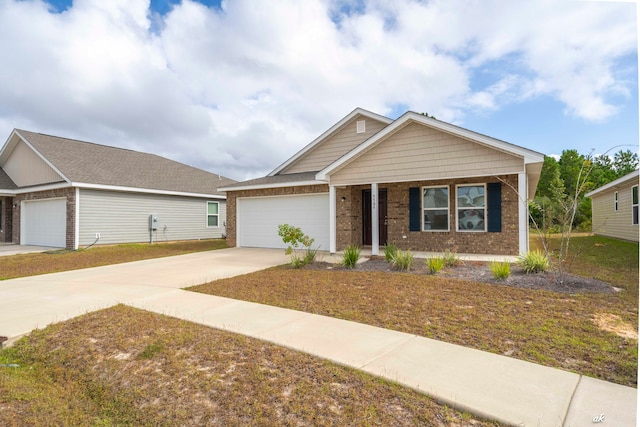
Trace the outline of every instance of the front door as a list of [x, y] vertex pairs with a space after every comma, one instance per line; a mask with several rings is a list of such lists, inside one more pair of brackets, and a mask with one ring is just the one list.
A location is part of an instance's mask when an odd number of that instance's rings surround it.
[[[363, 245], [368, 246], [372, 245], [372, 231], [371, 208], [371, 190], [363, 190], [362, 204], [363, 220]], [[387, 193], [386, 189], [379, 189], [378, 194], [378, 215], [379, 237], [379, 245], [383, 246], [387, 244]]]

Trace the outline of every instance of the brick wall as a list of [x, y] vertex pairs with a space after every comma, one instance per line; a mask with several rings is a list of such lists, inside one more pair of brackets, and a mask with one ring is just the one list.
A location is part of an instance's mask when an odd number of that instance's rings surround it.
[[18, 206], [13, 210], [12, 233], [13, 237], [12, 242], [16, 244], [20, 244], [20, 218], [21, 216], [20, 209], [22, 201], [26, 201], [66, 197], [66, 249], [74, 249], [75, 245], [75, 211], [76, 205], [75, 201], [76, 195], [75, 188], [62, 188], [60, 189], [50, 190], [17, 195], [14, 199], [13, 203]]
[[[447, 249], [462, 253], [517, 255], [519, 251], [518, 224], [518, 196], [513, 188], [517, 188], [517, 175], [506, 175], [505, 176], [462, 179], [452, 181], [444, 180], [421, 181], [405, 183], [378, 184], [379, 189], [387, 189], [388, 241], [396, 243], [401, 249], [441, 252]], [[502, 232], [456, 232], [456, 213], [455, 186], [459, 184], [471, 184], [502, 183], [501, 179], [508, 183], [501, 186]], [[442, 232], [409, 231], [409, 187], [449, 185], [450, 207], [449, 219], [450, 231]], [[341, 250], [350, 244], [362, 245], [362, 194], [363, 190], [372, 188], [368, 185], [336, 188], [336, 249]], [[227, 192], [227, 246], [236, 246], [236, 201], [238, 197], [283, 195], [328, 192], [328, 185], [308, 186]]]
[[13, 220], [12, 211], [14, 202], [12, 197], [5, 197], [0, 199], [1, 203], [0, 212], [1, 219], [0, 234], [0, 242], [12, 242], [12, 218]]
[[[502, 184], [501, 200], [502, 218], [502, 232], [456, 232], [456, 214], [455, 185], [462, 184], [476, 184], [496, 182], [501, 182], [497, 177], [487, 177], [446, 181], [442, 180], [387, 184], [379, 184], [379, 189], [387, 188], [388, 222], [388, 241], [395, 243], [402, 249], [440, 252], [447, 249], [462, 253], [517, 255], [519, 251], [518, 226], [518, 197], [515, 191], [508, 185]], [[409, 188], [413, 187], [432, 186], [449, 185], [449, 193], [450, 201], [449, 218], [450, 230], [446, 232], [435, 232], [409, 231]], [[499, 178], [509, 183], [513, 188], [517, 188], [517, 175], [500, 176]], [[341, 240], [338, 249], [343, 247], [345, 242]], [[362, 193], [361, 189], [357, 186], [354, 190]], [[371, 188], [367, 186], [362, 188]]]
[[305, 186], [263, 189], [234, 191], [228, 191], [226, 195], [227, 197], [227, 223], [226, 227], [227, 233], [227, 246], [231, 247], [235, 247], [237, 242], [236, 237], [236, 204], [237, 198], [242, 197], [270, 196], [303, 194], [322, 193], [327, 193], [329, 190], [328, 185], [315, 185], [311, 186]]

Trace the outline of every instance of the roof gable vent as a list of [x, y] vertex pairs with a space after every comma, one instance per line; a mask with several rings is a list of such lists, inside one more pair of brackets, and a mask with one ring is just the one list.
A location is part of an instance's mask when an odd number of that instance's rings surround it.
[[365, 123], [367, 122], [365, 120], [361, 120], [356, 122], [356, 133], [364, 133], [366, 129]]

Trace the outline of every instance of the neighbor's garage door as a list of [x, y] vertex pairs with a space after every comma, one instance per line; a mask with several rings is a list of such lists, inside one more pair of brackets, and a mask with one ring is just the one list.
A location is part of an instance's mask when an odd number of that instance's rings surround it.
[[250, 197], [237, 199], [237, 245], [243, 247], [286, 248], [278, 232], [278, 224], [288, 224], [301, 228], [304, 233], [315, 239], [313, 246], [314, 248], [319, 246], [321, 250], [329, 250], [329, 197], [327, 193], [306, 195], [267, 197]]
[[21, 221], [22, 244], [56, 247], [66, 247], [66, 199], [62, 199], [52, 199], [33, 201], [25, 201], [23, 207]]

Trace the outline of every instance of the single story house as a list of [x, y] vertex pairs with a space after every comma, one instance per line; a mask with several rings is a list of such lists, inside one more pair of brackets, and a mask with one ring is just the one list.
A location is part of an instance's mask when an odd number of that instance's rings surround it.
[[74, 249], [95, 243], [102, 244], [219, 238], [225, 235], [226, 209], [226, 196], [217, 188], [236, 182], [227, 178], [168, 159], [156, 155], [15, 129], [0, 151], [0, 242], [11, 242], [15, 244], [48, 246]]
[[351, 244], [370, 246], [373, 254], [378, 254], [380, 246], [393, 242], [401, 248], [419, 251], [441, 251], [448, 249], [463, 253], [517, 255], [528, 250], [528, 200], [534, 196], [544, 158], [543, 154], [499, 140], [414, 112], [408, 112], [395, 120], [357, 108], [265, 177], [225, 186], [219, 189], [227, 193], [227, 245], [280, 248], [285, 246], [276, 232], [279, 224], [287, 223], [298, 227], [315, 239], [315, 246], [333, 253]]
[[620, 178], [598, 188], [585, 195], [592, 199], [592, 230], [594, 234], [632, 241], [639, 242], [638, 207], [638, 197], [639, 169], [636, 170]]

